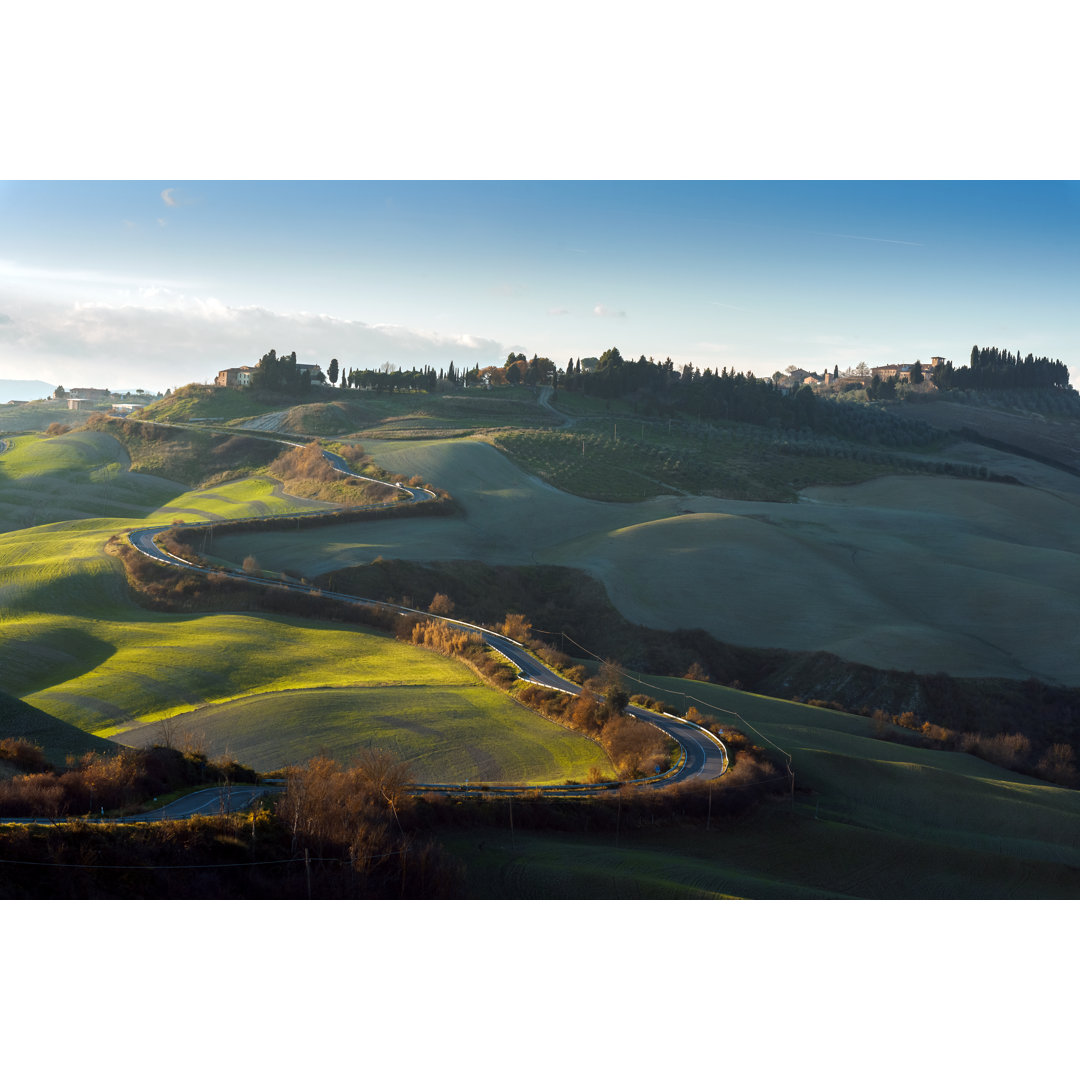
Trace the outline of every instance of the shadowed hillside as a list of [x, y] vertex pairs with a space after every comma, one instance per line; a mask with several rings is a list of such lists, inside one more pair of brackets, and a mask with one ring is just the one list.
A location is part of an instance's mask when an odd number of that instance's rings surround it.
[[599, 503], [567, 495], [524, 473], [492, 448], [475, 442], [364, 443], [381, 466], [399, 473], [420, 472], [438, 486], [452, 489], [465, 515], [436, 523], [403, 521], [320, 530], [302, 538], [275, 533], [220, 541], [219, 552], [238, 563], [250, 550], [263, 566], [292, 567], [312, 577], [380, 557], [420, 561], [467, 559], [492, 562], [561, 564], [586, 570], [602, 582], [618, 611], [630, 621], [663, 629], [704, 628], [720, 642], [831, 653], [870, 666], [969, 676], [997, 676], [1080, 684], [1080, 496], [1066, 492], [931, 476], [889, 477], [851, 486], [807, 489], [796, 505], [670, 495], [635, 504]]

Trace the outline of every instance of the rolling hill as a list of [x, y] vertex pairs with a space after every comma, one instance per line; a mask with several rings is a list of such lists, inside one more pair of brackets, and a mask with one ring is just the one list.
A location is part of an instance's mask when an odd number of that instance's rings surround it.
[[845, 659], [878, 667], [1080, 684], [1080, 496], [1069, 477], [1031, 462], [1043, 486], [1022, 486], [929, 476], [889, 477], [847, 487], [805, 489], [800, 503], [784, 504], [669, 495], [631, 504], [602, 503], [570, 496], [529, 475], [484, 443], [456, 440], [363, 444], [381, 466], [394, 472], [417, 473], [453, 491], [464, 514], [438, 522], [403, 522], [326, 528], [300, 538], [278, 533], [221, 539], [216, 550], [236, 563], [252, 552], [263, 566], [291, 566], [311, 577], [379, 557], [423, 561], [454, 559], [560, 564], [586, 570], [603, 582], [614, 605], [630, 621], [663, 629], [700, 627], [726, 643], [833, 652]]

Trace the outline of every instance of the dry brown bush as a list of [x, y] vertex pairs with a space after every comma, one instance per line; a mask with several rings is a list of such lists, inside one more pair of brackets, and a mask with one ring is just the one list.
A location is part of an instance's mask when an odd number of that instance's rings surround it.
[[41, 747], [23, 738], [6, 738], [0, 741], [0, 760], [6, 760], [11, 762], [18, 768], [25, 772], [42, 771], [47, 768], [47, 762], [43, 751]]
[[233, 762], [209, 762], [205, 758], [162, 747], [142, 750], [125, 749], [119, 753], [106, 756], [89, 753], [68, 760], [66, 770], [61, 772], [37, 772], [13, 777], [0, 783], [0, 816], [69, 816], [130, 808], [170, 789], [198, 782], [226, 777], [235, 781], [253, 782], [256, 778], [253, 772]]
[[519, 642], [526, 643], [530, 637], [532, 629], [532, 625], [523, 615], [515, 613], [508, 613], [498, 630], [505, 636]]
[[432, 614], [448, 616], [453, 615], [455, 608], [453, 601], [446, 595], [440, 592], [435, 594], [428, 608]]
[[627, 716], [615, 716], [605, 725], [602, 742], [614, 764], [618, 775], [625, 779], [647, 776], [663, 771], [668, 761], [670, 741], [665, 735], [651, 725]]
[[408, 790], [411, 779], [409, 766], [383, 750], [366, 749], [348, 770], [326, 757], [319, 757], [288, 773], [285, 792], [277, 807], [277, 816], [291, 832], [294, 853], [303, 850], [319, 854], [346, 851], [353, 869], [369, 887], [385, 889], [391, 881], [401, 896], [452, 896], [461, 884], [461, 868], [434, 843], [409, 834], [406, 813], [414, 801]]
[[1036, 767], [1036, 774], [1055, 783], [1071, 786], [1076, 785], [1077, 771], [1075, 764], [1075, 752], [1071, 745], [1063, 743], [1055, 743], [1050, 748], [1040, 759]]
[[269, 472], [283, 480], [315, 480], [325, 482], [337, 479], [338, 475], [323, 455], [321, 446], [316, 439], [302, 447], [293, 447], [279, 455], [269, 466]]

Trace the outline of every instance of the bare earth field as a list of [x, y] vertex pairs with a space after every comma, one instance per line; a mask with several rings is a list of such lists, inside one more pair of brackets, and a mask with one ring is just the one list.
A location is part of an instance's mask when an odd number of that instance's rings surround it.
[[[465, 512], [457, 518], [351, 524], [316, 531], [221, 538], [216, 550], [234, 562], [253, 552], [264, 567], [289, 567], [312, 576], [379, 557], [421, 560], [463, 558], [505, 563], [553, 563], [586, 569], [603, 582], [617, 607], [628, 619], [663, 629], [700, 627], [731, 643], [834, 652], [846, 659], [879, 667], [967, 676], [1034, 677], [1080, 685], [1080, 498], [1075, 478], [1029, 461], [1010, 471], [1039, 488], [935, 477], [890, 477], [848, 487], [806, 489], [797, 505], [670, 495], [634, 505], [599, 503], [567, 495], [524, 473], [487, 444], [464, 441], [364, 443], [377, 462], [393, 472], [417, 473], [452, 492]], [[973, 460], [997, 452], [972, 446]]]

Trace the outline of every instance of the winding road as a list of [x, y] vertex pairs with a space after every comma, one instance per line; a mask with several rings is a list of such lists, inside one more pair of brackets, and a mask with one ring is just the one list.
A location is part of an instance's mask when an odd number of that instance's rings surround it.
[[[357, 606], [381, 608], [443, 621], [478, 634], [487, 645], [511, 661], [517, 668], [521, 679], [543, 687], [573, 695], [581, 694], [581, 687], [550, 670], [520, 643], [481, 626], [431, 613], [324, 589], [293, 579], [285, 578], [273, 580], [236, 570], [211, 569], [184, 560], [158, 546], [157, 539], [169, 527], [157, 525], [133, 530], [128, 534], [131, 544], [144, 555], [159, 562], [204, 574], [221, 573], [268, 587], [319, 595]], [[720, 777], [727, 768], [728, 760], [723, 742], [709, 731], [682, 718], [630, 705], [626, 711], [638, 719], [653, 725], [673, 738], [681, 748], [679, 761], [671, 770], [657, 777], [633, 782], [664, 786], [692, 780], [711, 780]], [[353, 471], [342, 456], [323, 450], [324, 455], [333, 468], [339, 472], [406, 493], [413, 503], [436, 499], [435, 493], [426, 488], [373, 480]], [[485, 785], [491, 791], [512, 791], [533, 790], [531, 785]], [[573, 790], [578, 793], [595, 789], [604, 790], [610, 785], [575, 785]], [[426, 785], [444, 790], [466, 790], [465, 785]], [[326, 510], [310, 511], [310, 516], [330, 516]], [[372, 510], [384, 508], [387, 503], [371, 505]], [[188, 528], [199, 528], [202, 523], [189, 523]]]

